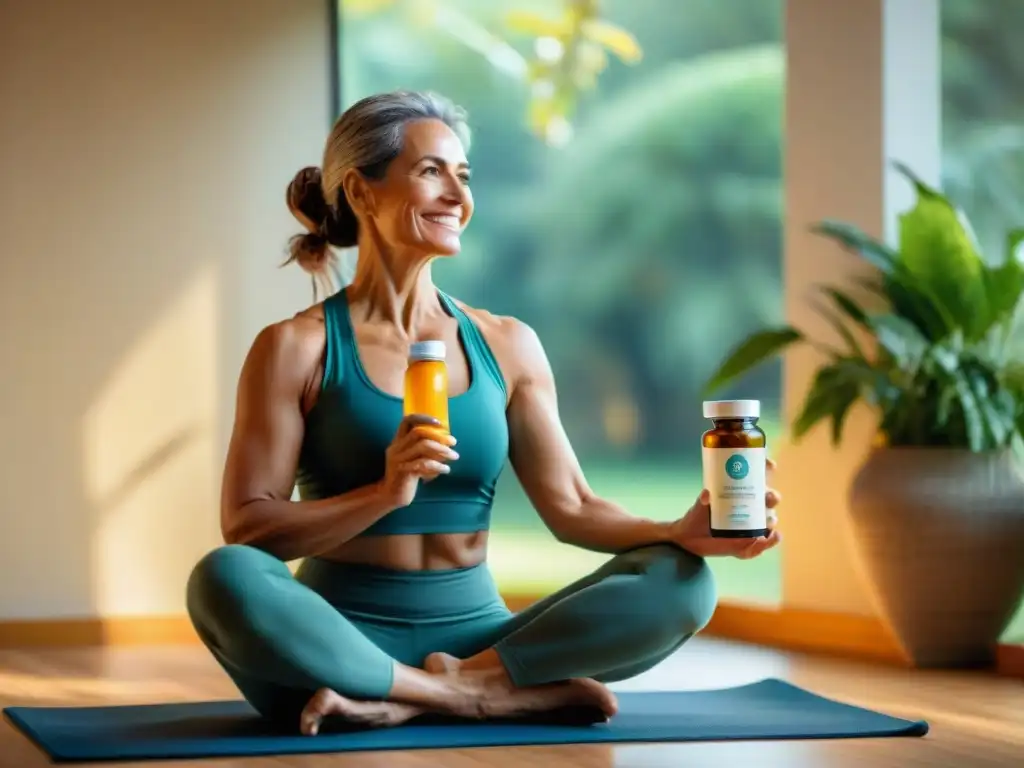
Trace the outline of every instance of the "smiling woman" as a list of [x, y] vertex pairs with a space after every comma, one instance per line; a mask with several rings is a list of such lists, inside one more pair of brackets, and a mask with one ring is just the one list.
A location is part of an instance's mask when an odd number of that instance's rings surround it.
[[[707, 555], [754, 558], [779, 542], [777, 531], [753, 540], [711, 539], [706, 495], [676, 502], [683, 516], [663, 523], [631, 514], [591, 490], [560, 420], [552, 371], [538, 336], [523, 322], [467, 306], [433, 285], [432, 263], [459, 254], [462, 233], [473, 215], [462, 111], [436, 95], [398, 91], [369, 96], [342, 114], [327, 140], [322, 169], [302, 169], [290, 186], [287, 202], [309, 232], [292, 241], [292, 259], [315, 275], [323, 275], [332, 245], [359, 247], [353, 282], [296, 316], [265, 328], [254, 342], [240, 376], [236, 416], [224, 474], [221, 517], [226, 544], [203, 557], [188, 582], [188, 610], [198, 633], [256, 710], [315, 734], [326, 715], [387, 726], [429, 711], [476, 718], [541, 712], [598, 722], [616, 714], [616, 699], [604, 683], [635, 676], [661, 662], [709, 622], [717, 597]], [[510, 613], [486, 562], [496, 484], [508, 461], [538, 517], [562, 544], [605, 555], [603, 564], [520, 614]], [[450, 435], [430, 429], [438, 420], [404, 412], [403, 385], [411, 345], [442, 340], [447, 353]], [[304, 560], [294, 577], [284, 561]], [[774, 509], [779, 497], [769, 491], [765, 502]]]

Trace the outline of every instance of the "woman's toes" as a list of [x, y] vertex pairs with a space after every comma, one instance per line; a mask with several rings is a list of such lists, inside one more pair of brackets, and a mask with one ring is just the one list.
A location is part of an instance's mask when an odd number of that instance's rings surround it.
[[305, 706], [300, 715], [300, 732], [305, 735], [316, 735], [323, 719], [332, 710], [336, 708], [332, 705], [333, 699], [340, 698], [335, 692], [329, 689], [324, 688], [317, 691]]

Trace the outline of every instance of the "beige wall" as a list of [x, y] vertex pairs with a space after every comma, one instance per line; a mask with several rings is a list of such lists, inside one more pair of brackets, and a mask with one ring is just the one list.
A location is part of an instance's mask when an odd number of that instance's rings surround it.
[[309, 284], [296, 269], [277, 269], [294, 223], [282, 202], [286, 183], [302, 164], [317, 163], [330, 118], [325, 0], [87, 0], [8, 0], [0, 10], [0, 473], [0, 618], [176, 613], [183, 609], [183, 586], [190, 564], [218, 541], [217, 501], [220, 461], [231, 416], [234, 378], [251, 338], [261, 325], [297, 310], [310, 298]]

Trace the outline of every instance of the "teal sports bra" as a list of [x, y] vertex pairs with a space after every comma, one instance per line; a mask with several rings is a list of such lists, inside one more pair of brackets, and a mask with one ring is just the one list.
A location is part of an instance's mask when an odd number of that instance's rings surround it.
[[[475, 324], [446, 294], [437, 292], [445, 311], [457, 320], [459, 339], [468, 360], [470, 381], [467, 392], [449, 399], [449, 419], [459, 458], [450, 464], [450, 473], [420, 484], [412, 504], [394, 510], [359, 534], [363, 536], [471, 532], [489, 529], [496, 484], [508, 457], [507, 398], [505, 382], [493, 353]], [[321, 499], [349, 492], [384, 478], [385, 454], [403, 417], [403, 399], [379, 390], [369, 379], [359, 359], [345, 288], [323, 302], [326, 342], [323, 382], [316, 404], [308, 414], [298, 464], [296, 482], [301, 499]]]

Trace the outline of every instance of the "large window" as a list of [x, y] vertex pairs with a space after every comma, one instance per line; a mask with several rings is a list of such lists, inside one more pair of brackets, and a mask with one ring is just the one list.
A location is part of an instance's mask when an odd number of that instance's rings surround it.
[[[728, 347], [755, 328], [782, 321], [781, 142], [784, 77], [781, 0], [444, 0], [340, 0], [340, 107], [369, 94], [398, 88], [433, 89], [468, 108], [475, 136], [471, 154], [477, 210], [459, 258], [438, 265], [434, 277], [445, 290], [473, 305], [518, 316], [537, 329], [556, 371], [563, 420], [593, 487], [633, 512], [666, 521], [682, 515], [700, 491], [701, 385]], [[559, 545], [546, 530], [508, 469], [495, 508], [491, 563], [505, 592], [534, 593], [552, 590], [596, 567], [605, 557]], [[782, 597], [779, 551], [748, 562], [718, 559], [714, 563], [723, 597], [775, 602]], [[727, 395], [761, 398], [770, 442], [779, 438], [780, 369], [767, 365]], [[564, 74], [575, 66], [577, 93]], [[557, 39], [568, 28], [579, 35]]]
[[[1010, 229], [1024, 225], [1024, 99], [1024, 48], [1021, 44], [1021, 32], [1024, 28], [1024, 3], [1019, 0], [941, 0], [944, 186], [965, 210], [986, 253], [1002, 257], [1006, 235]], [[1024, 644], [1024, 603], [1003, 639]]]

